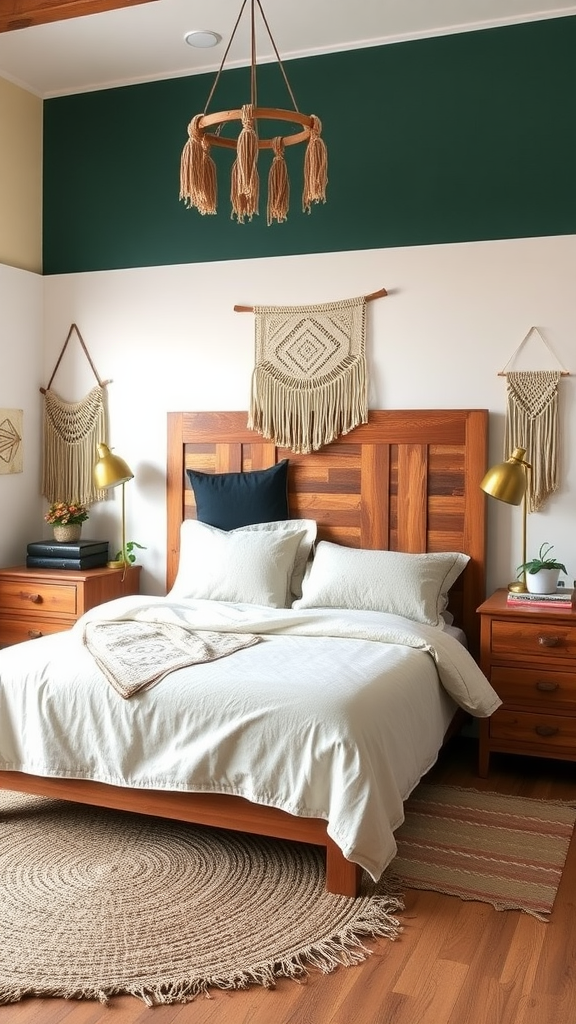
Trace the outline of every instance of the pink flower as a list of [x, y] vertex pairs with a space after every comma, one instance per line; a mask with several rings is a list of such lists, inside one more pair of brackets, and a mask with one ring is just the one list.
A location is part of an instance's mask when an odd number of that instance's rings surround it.
[[84, 504], [76, 501], [72, 502], [63, 501], [59, 501], [51, 504], [44, 518], [46, 522], [52, 525], [69, 525], [81, 524], [89, 518], [88, 507]]

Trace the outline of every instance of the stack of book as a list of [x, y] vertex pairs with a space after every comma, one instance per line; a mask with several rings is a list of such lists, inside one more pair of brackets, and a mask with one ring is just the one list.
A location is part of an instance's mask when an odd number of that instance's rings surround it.
[[548, 610], [559, 609], [576, 609], [576, 590], [570, 588], [560, 587], [555, 592], [548, 594], [536, 594], [528, 592], [519, 593], [509, 592], [507, 598], [507, 603], [517, 608], [527, 606], [541, 608], [547, 608]]
[[27, 548], [26, 567], [31, 568], [39, 568], [81, 570], [103, 566], [107, 564], [109, 542], [82, 539], [75, 542], [39, 541], [28, 543]]

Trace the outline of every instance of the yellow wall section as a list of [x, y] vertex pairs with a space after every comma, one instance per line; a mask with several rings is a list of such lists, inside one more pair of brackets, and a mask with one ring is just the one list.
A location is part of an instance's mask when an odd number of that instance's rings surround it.
[[42, 272], [42, 119], [43, 107], [41, 99], [0, 77], [0, 263], [38, 273]]

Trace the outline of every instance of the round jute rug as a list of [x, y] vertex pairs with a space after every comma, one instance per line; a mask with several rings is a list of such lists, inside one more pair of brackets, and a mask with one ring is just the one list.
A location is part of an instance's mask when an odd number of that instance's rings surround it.
[[244, 988], [253, 983], [272, 988], [276, 977], [301, 977], [311, 966], [325, 972], [363, 960], [370, 952], [362, 937], [381, 935], [394, 939], [401, 927], [394, 914], [403, 907], [397, 895], [362, 896], [356, 900], [325, 893], [323, 856], [318, 848], [52, 800], [4, 792], [0, 794], [0, 1004], [14, 1002], [31, 995], [106, 1000], [114, 994], [132, 994], [150, 1005], [188, 1001], [211, 987]]

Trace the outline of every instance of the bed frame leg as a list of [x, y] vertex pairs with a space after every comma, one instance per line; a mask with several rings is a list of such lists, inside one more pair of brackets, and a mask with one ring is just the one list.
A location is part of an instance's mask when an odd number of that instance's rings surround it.
[[329, 892], [350, 897], [355, 897], [359, 895], [362, 872], [360, 865], [346, 859], [335, 843], [327, 836], [326, 853], [326, 888]]

